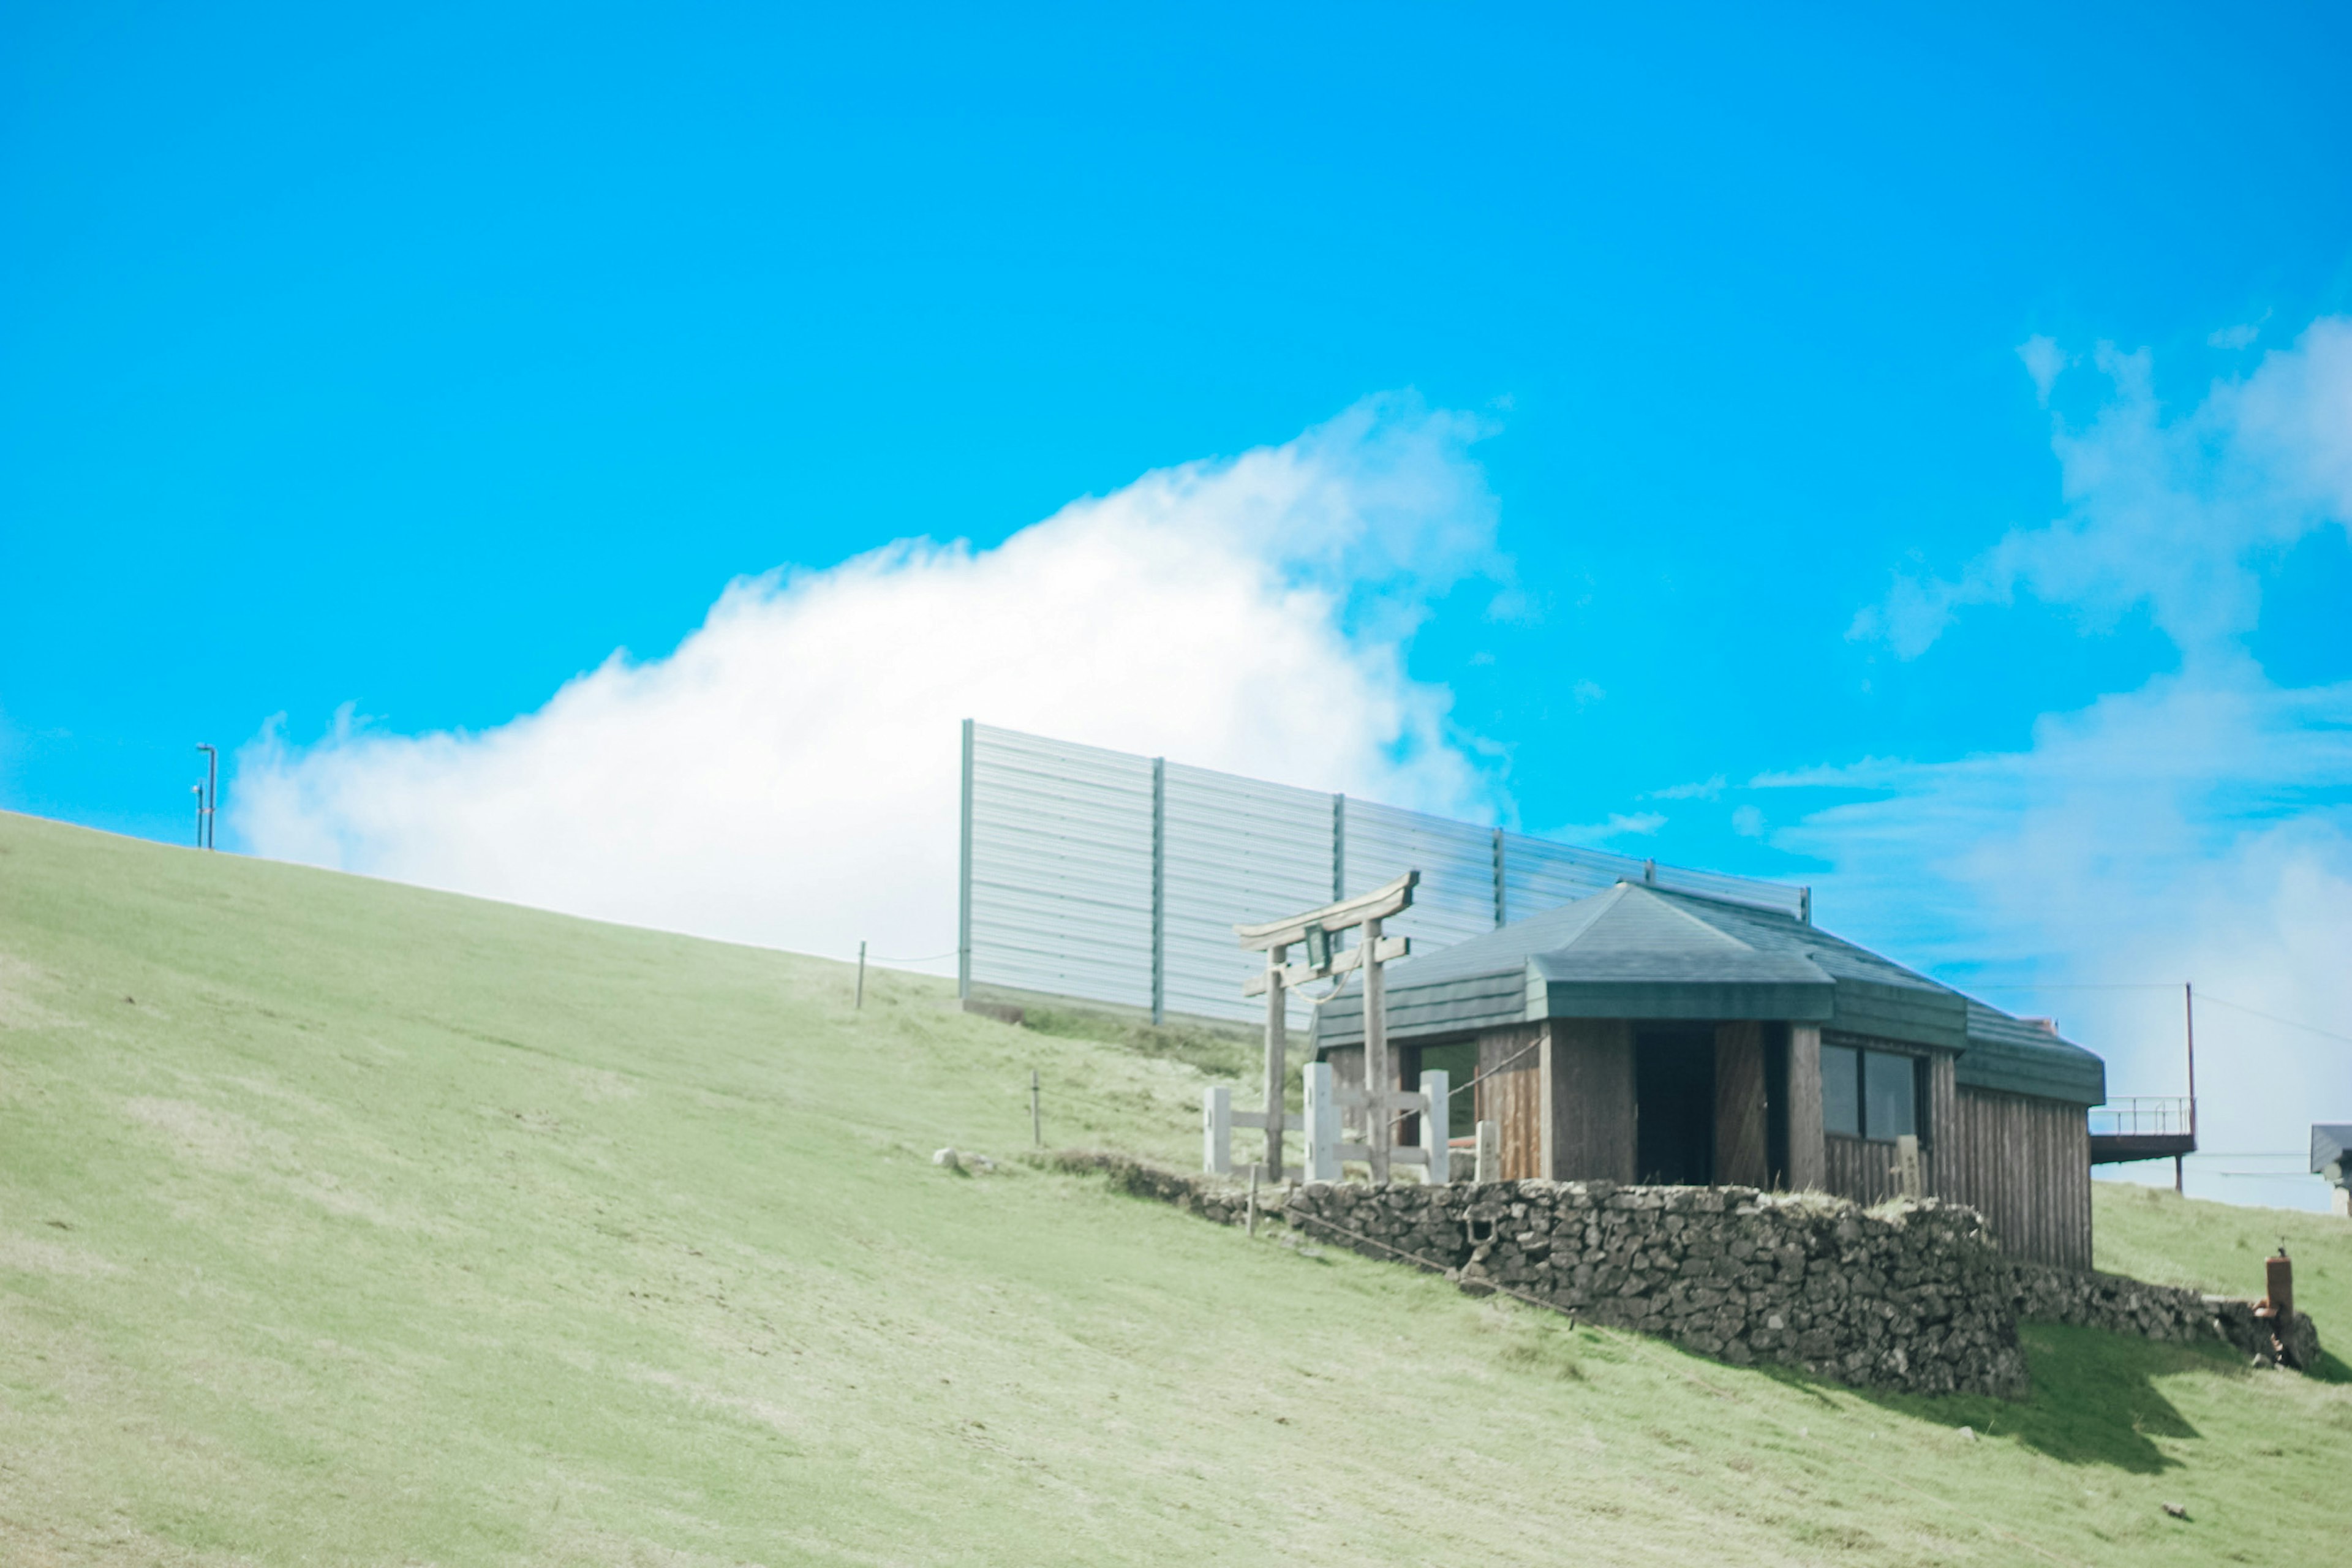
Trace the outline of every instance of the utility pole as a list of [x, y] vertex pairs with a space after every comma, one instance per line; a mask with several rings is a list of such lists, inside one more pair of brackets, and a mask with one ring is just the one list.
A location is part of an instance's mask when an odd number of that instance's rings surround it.
[[197, 786], [197, 847], [209, 849], [216, 847], [215, 829], [217, 801], [217, 749], [209, 743], [198, 743], [194, 748], [207, 756], [207, 774], [205, 783]]
[[861, 940], [859, 948], [854, 1010], [862, 1010], [862, 1002], [867, 955], [867, 941]]
[[[2189, 1104], [2189, 1132], [2193, 1148], [2197, 1131], [2197, 1108], [2194, 1063], [2193, 983], [2184, 982], [2184, 1016]], [[2185, 1195], [2182, 1156], [2176, 1153], [2176, 1195]]]

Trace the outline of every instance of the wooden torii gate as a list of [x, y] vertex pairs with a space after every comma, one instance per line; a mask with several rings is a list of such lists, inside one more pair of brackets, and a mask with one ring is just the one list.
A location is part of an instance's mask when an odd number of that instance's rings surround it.
[[[1307, 1123], [1286, 1112], [1287, 992], [1289, 988], [1364, 969], [1366, 1088], [1392, 1085], [1386, 1037], [1382, 965], [1409, 953], [1409, 938], [1383, 936], [1381, 922], [1411, 906], [1420, 872], [1410, 870], [1376, 889], [1286, 919], [1234, 928], [1243, 948], [1266, 952], [1266, 969], [1244, 982], [1244, 995], [1264, 994], [1266, 1001], [1263, 1113], [1227, 1112], [1231, 1126], [1265, 1130], [1264, 1172], [1276, 1181], [1317, 1174], [1284, 1163], [1284, 1134]], [[1392, 1111], [1375, 1095], [1368, 1100], [1367, 1157], [1375, 1183], [1389, 1180]], [[1229, 1169], [1230, 1154], [1222, 1145], [1227, 1134], [1213, 1108], [1208, 1119], [1210, 1169]], [[1342, 949], [1339, 937], [1360, 927], [1362, 934], [1358, 946]], [[1304, 962], [1288, 963], [1289, 949], [1304, 947]]]

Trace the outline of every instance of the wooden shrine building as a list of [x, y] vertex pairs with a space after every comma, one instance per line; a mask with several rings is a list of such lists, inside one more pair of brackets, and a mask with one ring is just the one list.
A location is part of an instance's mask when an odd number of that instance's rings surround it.
[[[1923, 1191], [1979, 1208], [2012, 1255], [2078, 1269], [2091, 1266], [2089, 1107], [2104, 1100], [2104, 1063], [2044, 1024], [2012, 1017], [1788, 914], [1622, 881], [1610, 889], [1395, 966], [1388, 981], [1389, 1037], [1401, 1086], [1442, 1068], [1457, 1086], [1479, 1078], [1474, 1096], [1456, 1096], [1450, 1134], [1465, 1135], [1480, 1119], [1499, 1123], [1504, 1177], [1736, 1185], [1828, 1192], [1871, 1203], [1895, 1194], [1896, 1138], [1918, 1139]], [[1340, 995], [1318, 1011], [1312, 1044], [1340, 1077], [1362, 1077], [1361, 993]]]

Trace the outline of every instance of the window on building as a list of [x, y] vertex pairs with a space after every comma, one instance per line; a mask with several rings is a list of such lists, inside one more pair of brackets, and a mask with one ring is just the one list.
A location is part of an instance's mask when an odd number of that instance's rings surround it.
[[1863, 1055], [1863, 1089], [1864, 1137], [1885, 1140], [1916, 1133], [1915, 1075], [1915, 1059], [1910, 1057], [1867, 1050]]
[[1853, 1048], [1824, 1045], [1821, 1050], [1824, 1128], [1828, 1133], [1851, 1137], [1861, 1137], [1860, 1052]]
[[1900, 1054], [1825, 1045], [1821, 1049], [1824, 1131], [1831, 1134], [1883, 1141], [1917, 1132], [1917, 1058]]

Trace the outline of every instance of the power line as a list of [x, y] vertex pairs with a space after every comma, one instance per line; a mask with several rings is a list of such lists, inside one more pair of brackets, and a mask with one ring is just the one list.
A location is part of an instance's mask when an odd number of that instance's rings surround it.
[[2093, 984], [2013, 984], [1992, 985], [1974, 985], [1973, 989], [1986, 991], [2064, 991], [2149, 989], [2173, 991], [2180, 988], [2178, 984], [2170, 983], [2096, 983]]
[[2352, 1036], [2344, 1035], [2268, 1013], [2214, 995], [2209, 992], [2201, 994], [2200, 1000], [2213, 1003], [2273, 1022], [2305, 1031], [2327, 1038], [2352, 1045]]
[[[1979, 991], [2042, 992], [2046, 991], [2177, 990], [2180, 987], [2169, 983], [2101, 983], [2061, 984], [2015, 984], [1973, 986]], [[2270, 1013], [2216, 995], [2209, 991], [2198, 994], [2198, 1001], [2213, 1004], [2336, 1041], [2352, 1045], [2352, 1037]]]

